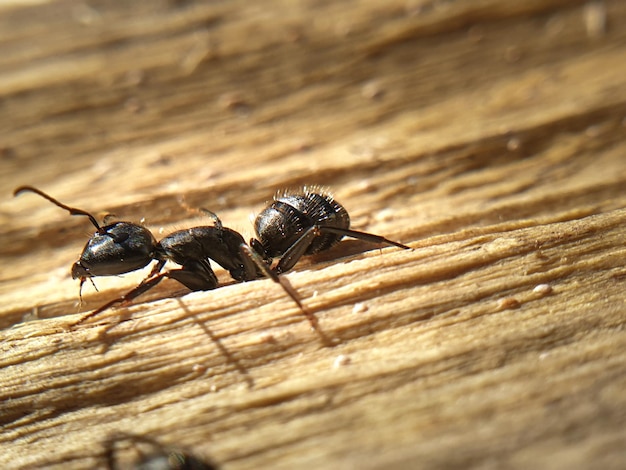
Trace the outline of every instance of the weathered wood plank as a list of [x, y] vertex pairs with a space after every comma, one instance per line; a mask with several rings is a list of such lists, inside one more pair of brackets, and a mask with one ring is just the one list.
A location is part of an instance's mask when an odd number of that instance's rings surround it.
[[[114, 432], [136, 432], [209, 456], [225, 468], [621, 468], [625, 459], [626, 383], [625, 295], [626, 142], [624, 138], [626, 55], [626, 4], [617, 0], [587, 3], [558, 0], [511, 3], [494, 0], [440, 3], [412, 2], [210, 2], [78, 2], [66, 0], [30, 7], [18, 4], [0, 8], [0, 191], [7, 196], [0, 201], [0, 337], [0, 463], [3, 468], [90, 468], [103, 466], [103, 441]], [[113, 309], [71, 332], [66, 327], [77, 319], [77, 286], [68, 273], [92, 228], [33, 195], [8, 196], [18, 184], [35, 184], [70, 205], [145, 223], [156, 233], [207, 223], [182, 207], [207, 207], [219, 214], [225, 224], [251, 237], [250, 212], [259, 212], [275, 190], [307, 184], [327, 185], [351, 213], [354, 228], [379, 233], [412, 246], [412, 252], [348, 241], [286, 274], [334, 345], [325, 345], [283, 291], [267, 279], [236, 285], [219, 269], [223, 288], [191, 294], [168, 280], [127, 308]], [[83, 310], [94, 308], [134, 286], [147, 272], [98, 281], [99, 293], [86, 284]]]

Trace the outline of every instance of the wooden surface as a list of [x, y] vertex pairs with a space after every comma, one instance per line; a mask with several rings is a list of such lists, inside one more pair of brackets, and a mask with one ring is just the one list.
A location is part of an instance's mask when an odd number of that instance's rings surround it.
[[[0, 279], [0, 425], [0, 468], [103, 468], [105, 439], [117, 432], [134, 432], [215, 460], [225, 469], [479, 468], [618, 469], [626, 462], [626, 237], [626, 28], [626, 2], [569, 0], [433, 2], [407, 1], [290, 2], [93, 1], [88, 4], [65, 0], [27, 4], [3, 2], [0, 6]], [[281, 289], [267, 279], [237, 285], [218, 269], [224, 288], [190, 294], [174, 281], [166, 281], [127, 308], [112, 309], [72, 332], [66, 327], [78, 318], [78, 286], [68, 273], [93, 227], [34, 195], [10, 196], [17, 184], [34, 184], [70, 205], [147, 224], [158, 236], [178, 228], [209, 223], [182, 207], [206, 207], [218, 213], [225, 224], [251, 237], [250, 213], [259, 212], [277, 189], [313, 184], [328, 186], [351, 213], [354, 227], [410, 244], [412, 252], [346, 240], [326, 255], [304, 261], [286, 276], [334, 344], [325, 345]], [[82, 311], [92, 309], [130, 289], [146, 275], [146, 270], [122, 277], [96, 279], [99, 293], [86, 283]]]

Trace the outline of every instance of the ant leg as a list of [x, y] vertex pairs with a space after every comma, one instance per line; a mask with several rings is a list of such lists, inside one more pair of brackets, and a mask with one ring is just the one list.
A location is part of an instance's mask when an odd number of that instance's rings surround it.
[[166, 262], [165, 260], [159, 260], [157, 264], [154, 265], [154, 266], [148, 275], [142, 282], [143, 282], [159, 273], [163, 268]]
[[85, 315], [72, 325], [73, 328], [80, 324], [119, 303], [130, 302], [139, 296], [157, 285], [163, 278], [167, 277], [176, 280], [187, 287], [192, 290], [209, 290], [215, 288], [218, 283], [217, 279], [207, 262], [194, 262], [184, 266], [180, 269], [172, 270], [167, 272], [159, 273], [166, 261], [163, 261], [158, 263], [152, 271], [151, 276], [145, 279], [136, 287], [125, 294], [108, 302], [97, 309]]
[[145, 280], [132, 290], [117, 298], [108, 302], [97, 309], [81, 317], [78, 321], [71, 325], [71, 329], [83, 323], [87, 320], [96, 316], [102, 312], [119, 303], [123, 303], [129, 301], [131, 301], [137, 297], [155, 286], [165, 277], [169, 277], [170, 272], [166, 272], [155, 275], [151, 278]]
[[393, 245], [405, 249], [411, 249], [408, 246], [388, 239], [382, 236], [369, 233], [339, 228], [315, 225], [309, 228], [281, 257], [275, 269], [279, 273], [285, 272], [291, 269], [306, 252], [313, 242], [315, 238], [323, 233], [332, 233], [338, 235], [359, 239], [373, 243], [383, 243]]
[[57, 206], [68, 211], [72, 215], [80, 215], [88, 217], [91, 222], [96, 228], [99, 232], [101, 228], [94, 216], [87, 212], [83, 210], [76, 208], [71, 207], [64, 204], [40, 190], [32, 186], [21, 186], [16, 188], [13, 193], [14, 197], [24, 192], [32, 192], [39, 195], [44, 198], [51, 202]]
[[407, 249], [412, 249], [408, 246], [403, 244], [386, 238], [382, 236], [370, 233], [352, 230], [350, 229], [345, 229], [330, 227], [319, 227], [319, 231], [323, 233], [332, 233], [344, 236], [362, 240], [367, 241], [373, 243], [382, 243], [392, 245], [400, 248]]
[[[79, 293], [79, 306], [82, 305], [83, 300], [82, 295], [82, 290], [83, 286], [87, 279], [89, 280], [96, 291], [99, 292], [99, 291], [94, 281], [92, 276], [86, 277], [84, 276], [80, 278]], [[159, 272], [161, 271], [166, 261], [159, 261], [153, 268], [151, 271], [142, 282], [142, 283], [146, 281], [151, 278]]]
[[263, 259], [266, 265], [271, 266], [273, 259], [269, 257], [264, 248], [262, 244], [259, 240], [252, 238], [250, 241], [249, 245], [252, 249], [254, 251]]
[[241, 251], [247, 255], [255, 264], [264, 275], [280, 285], [290, 298], [297, 304], [299, 308], [309, 321], [312, 327], [317, 330], [318, 321], [303, 305], [297, 293], [290, 284], [287, 283], [283, 278], [278, 275], [279, 273], [269, 268], [262, 256], [247, 244], [241, 244]]
[[[72, 325], [72, 328], [97, 315], [103, 311], [109, 308], [117, 303], [124, 302], [128, 296], [132, 295], [134, 291], [140, 289], [159, 273], [165, 264], [165, 261], [160, 260], [153, 268], [148, 276], [135, 288], [123, 296], [117, 299], [111, 301], [97, 309], [85, 315]], [[155, 283], [135, 294], [130, 298], [131, 300], [160, 282], [161, 278]], [[83, 283], [85, 282], [84, 276], [81, 280], [80, 288], [82, 292]], [[81, 304], [82, 302], [82, 294], [79, 292]], [[93, 285], [93, 280], [89, 278], [92, 283]]]
[[304, 232], [304, 233], [288, 250], [283, 253], [274, 269], [278, 274], [288, 271], [293, 268], [293, 267], [305, 253], [316, 237], [320, 235], [320, 230], [319, 226], [312, 226]]
[[193, 260], [188, 262], [180, 269], [170, 270], [167, 276], [179, 282], [192, 291], [202, 291], [211, 290], [217, 287], [218, 283], [218, 280], [213, 271], [208, 260]]

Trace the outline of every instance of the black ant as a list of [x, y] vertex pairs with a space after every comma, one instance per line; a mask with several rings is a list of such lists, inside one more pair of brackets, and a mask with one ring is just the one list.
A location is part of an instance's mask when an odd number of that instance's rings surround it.
[[218, 468], [216, 464], [200, 458], [178, 448], [167, 447], [150, 437], [126, 433], [115, 433], [104, 442], [106, 463], [109, 470], [131, 469], [136, 470], [214, 470]]
[[[329, 195], [306, 187], [303, 192], [278, 195], [273, 202], [257, 216], [254, 226], [258, 239], [252, 239], [248, 245], [239, 233], [223, 226], [219, 218], [210, 211], [203, 210], [214, 219], [214, 225], [197, 227], [176, 231], [157, 242], [147, 228], [131, 222], [116, 222], [102, 227], [89, 212], [67, 206], [33, 186], [21, 186], [14, 191], [14, 196], [24, 192], [33, 192], [75, 215], [87, 216], [97, 230], [87, 243], [79, 259], [72, 267], [72, 278], [80, 278], [81, 288], [86, 279], [98, 276], [117, 275], [143, 268], [153, 260], [157, 261], [149, 276], [136, 287], [122, 296], [107, 303], [78, 320], [77, 325], [118, 303], [130, 301], [157, 285], [165, 277], [174, 279], [193, 291], [208, 290], [217, 287], [218, 282], [208, 260], [213, 260], [226, 269], [236, 281], [249, 281], [265, 276], [280, 284], [287, 294], [293, 299], [315, 329], [317, 321], [304, 307], [295, 291], [278, 275], [291, 269], [302, 256], [318, 253], [338, 243], [342, 237], [347, 236], [375, 243], [386, 243], [405, 249], [411, 248], [381, 236], [349, 229], [350, 221], [347, 211]], [[161, 272], [168, 259], [183, 267]], [[270, 267], [275, 258], [280, 258], [274, 268]]]
[[[21, 186], [14, 191], [14, 196], [24, 192], [33, 192], [75, 215], [86, 216], [97, 229], [96, 233], [88, 240], [79, 259], [72, 267], [72, 278], [80, 278], [80, 289], [86, 280], [99, 276], [119, 275], [146, 267], [153, 259], [157, 262], [148, 277], [136, 287], [124, 295], [109, 302], [78, 320], [73, 326], [77, 325], [118, 303], [130, 301], [155, 286], [165, 277], [174, 279], [193, 291], [210, 290], [218, 286], [218, 281], [210, 265], [210, 258], [226, 269], [236, 281], [250, 281], [265, 275], [281, 285], [288, 295], [293, 299], [308, 318], [312, 318], [304, 308], [294, 290], [280, 279], [246, 243], [239, 233], [223, 226], [217, 216], [209, 211], [205, 211], [214, 218], [215, 225], [195, 227], [174, 232], [158, 242], [147, 228], [131, 222], [120, 221], [101, 227], [94, 216], [83, 210], [67, 206], [39, 189], [29, 186]], [[168, 259], [183, 267], [161, 272]]]

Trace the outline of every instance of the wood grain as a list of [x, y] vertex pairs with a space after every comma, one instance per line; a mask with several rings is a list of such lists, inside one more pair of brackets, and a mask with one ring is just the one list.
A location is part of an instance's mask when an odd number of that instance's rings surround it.
[[[211, 459], [225, 469], [282, 468], [619, 469], [626, 459], [626, 309], [624, 292], [626, 248], [626, 85], [626, 3], [617, 0], [588, 2], [565, 0], [438, 2], [301, 1], [231, 2], [66, 0], [38, 3], [4, 2], [0, 8], [0, 249], [0, 337], [0, 463], [2, 468], [104, 468], [105, 439], [121, 431], [144, 435]], [[224, 224], [252, 237], [249, 213], [258, 213], [277, 190], [312, 185], [327, 186], [350, 213], [354, 227], [410, 244], [410, 251], [347, 240], [325, 254], [304, 261], [286, 276], [331, 342], [326, 345], [283, 291], [268, 279], [238, 284], [217, 268], [222, 288], [193, 294], [169, 279], [127, 307], [112, 309], [72, 331], [67, 327], [78, 318], [78, 287], [68, 274], [91, 230], [88, 221], [69, 215], [35, 195], [10, 196], [19, 184], [34, 184], [70, 205], [144, 223], [159, 236], [175, 229], [209, 223], [184, 207], [206, 207], [219, 214]], [[97, 279], [98, 293], [87, 283], [81, 312], [88, 311], [132, 288], [147, 274], [146, 270], [121, 277]]]

